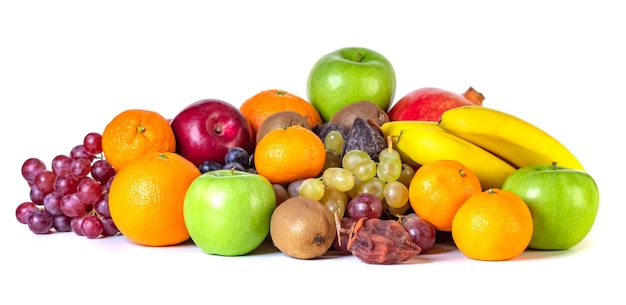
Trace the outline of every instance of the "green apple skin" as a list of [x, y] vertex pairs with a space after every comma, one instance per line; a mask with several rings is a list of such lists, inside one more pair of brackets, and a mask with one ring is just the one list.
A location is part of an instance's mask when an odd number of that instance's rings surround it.
[[348, 47], [334, 51], [323, 56], [315, 63], [310, 72], [307, 84], [307, 95], [310, 102], [318, 111], [324, 121], [328, 122], [333, 115], [346, 105], [356, 102], [366, 100], [373, 102], [383, 110], [387, 111], [394, 98], [396, 87], [396, 75], [393, 67], [389, 60], [378, 52], [363, 47]]
[[187, 190], [183, 206], [185, 223], [193, 241], [200, 249], [209, 254], [228, 256], [237, 256], [244, 255], [256, 249], [265, 240], [269, 233], [271, 215], [276, 207], [276, 199], [274, 190], [270, 182], [261, 175], [233, 170], [214, 170], [202, 174], [193, 181]]
[[538, 165], [518, 169], [507, 178], [501, 188], [517, 194], [525, 201], [529, 208], [533, 217], [534, 229], [529, 248], [540, 250], [563, 250], [571, 248], [583, 240], [589, 232], [594, 224], [599, 206], [599, 189], [593, 178], [586, 172], [553, 165]]

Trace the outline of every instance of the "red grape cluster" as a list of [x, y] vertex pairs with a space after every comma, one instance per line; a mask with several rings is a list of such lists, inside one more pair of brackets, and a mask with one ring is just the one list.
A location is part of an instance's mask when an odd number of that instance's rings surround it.
[[53, 158], [50, 170], [40, 158], [29, 158], [23, 163], [21, 172], [30, 189], [30, 200], [19, 204], [16, 210], [16, 219], [23, 224], [27, 224], [30, 230], [36, 234], [44, 234], [52, 232], [73, 232], [80, 236], [84, 236], [91, 239], [103, 236], [112, 236], [119, 233], [109, 213], [108, 196], [108, 191], [116, 171], [102, 155], [102, 135], [93, 131], [85, 136], [82, 144], [77, 145], [67, 154], [60, 154]]

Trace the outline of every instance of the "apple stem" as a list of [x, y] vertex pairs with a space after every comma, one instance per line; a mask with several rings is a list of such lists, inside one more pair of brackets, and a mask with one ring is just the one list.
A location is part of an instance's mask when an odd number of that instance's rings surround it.
[[556, 170], [557, 164], [557, 162], [556, 161], [552, 161], [551, 165], [552, 163], [552, 169], [555, 170]]
[[482, 106], [483, 102], [485, 98], [483, 94], [477, 91], [472, 87], [469, 87], [463, 95], [463, 97], [464, 97], [475, 105]]
[[362, 53], [361, 52], [357, 52], [355, 55], [355, 57], [354, 61], [357, 62], [361, 62], [361, 61], [363, 57]]

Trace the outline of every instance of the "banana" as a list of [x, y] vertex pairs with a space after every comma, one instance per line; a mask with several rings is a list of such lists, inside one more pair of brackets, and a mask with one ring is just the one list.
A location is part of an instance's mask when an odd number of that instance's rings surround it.
[[558, 165], [574, 169], [585, 170], [577, 158], [560, 142], [542, 129], [514, 115], [482, 106], [462, 106], [445, 111], [442, 115], [439, 123], [440, 127], [448, 132], [475, 144], [507, 161], [517, 167], [521, 167], [557, 163]]
[[[392, 121], [381, 124], [381, 129], [386, 140], [390, 135], [392, 139], [391, 142], [393, 147], [396, 147], [398, 138], [402, 130], [415, 129], [425, 129], [439, 131], [441, 129], [436, 122], [429, 121], [407, 120], [402, 120], [398, 121]], [[401, 151], [398, 151], [404, 163], [415, 166], [421, 165], [414, 161], [408, 156]]]
[[424, 164], [431, 161], [446, 159], [457, 160], [476, 174], [481, 182], [482, 189], [496, 188], [500, 188], [507, 177], [516, 170], [515, 168], [503, 160], [487, 151], [468, 141], [446, 132], [442, 129], [418, 128], [402, 130], [396, 142], [396, 150], [407, 156], [417, 164]]

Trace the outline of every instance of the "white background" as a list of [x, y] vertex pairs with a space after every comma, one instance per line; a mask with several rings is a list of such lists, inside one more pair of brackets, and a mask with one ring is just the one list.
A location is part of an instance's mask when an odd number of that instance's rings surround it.
[[[272, 1], [232, 1], [221, 4], [186, 1], [104, 1], [16, 1], [0, 3], [0, 100], [3, 106], [1, 163], [2, 180], [0, 285], [0, 303], [45, 301], [52, 304], [157, 302], [220, 303], [269, 302], [279, 303], [372, 302], [376, 300], [404, 303], [467, 301], [498, 304], [596, 301], [600, 298], [616, 303], [623, 303], [623, 226], [623, 115], [625, 74], [624, 11], [617, 1], [525, 1], [517, 3], [428, 1], [408, 5], [409, 1], [315, 1], [313, 5]], [[19, 174], [23, 160], [36, 156], [48, 163], [56, 154], [66, 153], [90, 131], [101, 132], [113, 115], [130, 108], [150, 109], [170, 118], [189, 103], [205, 98], [218, 98], [236, 105], [265, 89], [282, 89], [306, 98], [306, 81], [310, 68], [321, 55], [345, 46], [363, 46], [379, 51], [393, 63], [397, 76], [396, 100], [413, 90], [431, 85], [460, 93], [472, 86], [486, 96], [484, 105], [515, 114], [545, 129], [574, 151], [601, 188], [601, 206], [594, 228], [583, 242], [569, 251], [547, 252], [528, 251], [516, 260], [504, 262], [474, 262], [455, 251], [419, 256], [405, 264], [390, 266], [367, 265], [352, 257], [299, 261], [265, 248], [245, 257], [229, 258], [205, 255], [193, 244], [162, 248], [136, 246], [123, 237], [91, 240], [68, 233], [37, 236], [15, 220], [15, 206], [28, 199], [28, 187]]]

